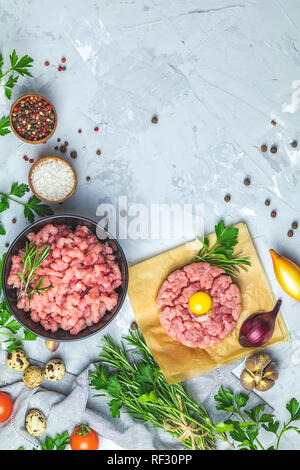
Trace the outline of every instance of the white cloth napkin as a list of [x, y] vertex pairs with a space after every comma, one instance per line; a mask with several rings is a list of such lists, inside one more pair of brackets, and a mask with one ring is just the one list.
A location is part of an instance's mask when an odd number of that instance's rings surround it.
[[[132, 450], [143, 449], [177, 449], [181, 447], [178, 441], [162, 430], [155, 429], [136, 422], [126, 413], [122, 413], [120, 419], [112, 418], [107, 403], [107, 399], [103, 397], [93, 398], [88, 383], [88, 367], [77, 377], [67, 373], [61, 382], [55, 383], [44, 381], [41, 387], [34, 389], [30, 389], [22, 382], [22, 373], [12, 371], [5, 363], [6, 351], [0, 351], [0, 390], [8, 393], [14, 401], [14, 409], [11, 417], [7, 422], [0, 424], [0, 450], [14, 450], [21, 447], [28, 451], [33, 448], [40, 449], [40, 443], [44, 442], [46, 435], [53, 437], [66, 431], [71, 434], [75, 426], [82, 423], [90, 425], [98, 434], [100, 442], [100, 450], [128, 449]], [[25, 428], [25, 418], [30, 409], [38, 409], [44, 414], [47, 420], [47, 429], [45, 435], [38, 439], [29, 435]], [[29, 361], [33, 364], [44, 366], [36, 361]]]

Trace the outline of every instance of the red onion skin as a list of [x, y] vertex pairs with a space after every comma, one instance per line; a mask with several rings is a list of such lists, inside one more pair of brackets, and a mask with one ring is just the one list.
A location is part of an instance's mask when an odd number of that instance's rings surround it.
[[241, 346], [246, 347], [259, 347], [265, 344], [270, 340], [272, 336], [274, 331], [276, 318], [278, 314], [282, 301], [278, 300], [274, 308], [271, 312], [257, 313], [253, 314], [245, 320], [240, 330], [239, 338], [239, 342]]

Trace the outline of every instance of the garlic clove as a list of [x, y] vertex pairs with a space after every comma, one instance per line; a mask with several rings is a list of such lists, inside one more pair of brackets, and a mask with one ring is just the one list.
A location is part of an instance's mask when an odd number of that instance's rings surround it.
[[255, 353], [247, 358], [245, 364], [247, 369], [254, 373], [262, 373], [265, 368], [271, 361], [271, 359], [269, 355], [264, 353]]
[[46, 340], [45, 343], [47, 349], [53, 354], [56, 352], [60, 345], [60, 342], [53, 341], [49, 340]]
[[277, 365], [275, 362], [271, 362], [265, 369], [263, 374], [264, 378], [275, 381], [278, 379], [279, 375], [279, 370]]
[[272, 380], [266, 379], [268, 378], [263, 378], [255, 387], [257, 391], [259, 391], [263, 392], [271, 389], [275, 384], [276, 383]]
[[256, 381], [254, 376], [248, 371], [245, 369], [244, 369], [240, 377], [240, 382], [244, 389], [249, 390], [249, 391], [253, 390], [256, 385]]

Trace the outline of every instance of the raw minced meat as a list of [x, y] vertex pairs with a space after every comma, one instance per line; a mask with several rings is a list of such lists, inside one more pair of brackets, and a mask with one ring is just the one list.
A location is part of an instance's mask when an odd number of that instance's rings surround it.
[[[162, 285], [157, 298], [157, 305], [160, 310], [160, 321], [162, 326], [171, 338], [182, 343], [188, 347], [204, 349], [220, 342], [234, 330], [241, 311], [241, 294], [237, 285], [233, 283], [231, 278], [224, 270], [206, 263], [197, 262], [175, 271], [169, 275]], [[211, 296], [212, 306], [207, 314], [198, 316], [193, 314], [189, 308], [189, 300], [192, 295], [199, 291], [205, 292]]]
[[[45, 278], [41, 287], [52, 286], [54, 287], [45, 291], [43, 295], [34, 294], [29, 304], [28, 296], [23, 295], [19, 298], [17, 306], [30, 314], [31, 318], [34, 322], [40, 322], [45, 329], [55, 332], [60, 328], [69, 331], [71, 335], [76, 335], [88, 326], [98, 323], [107, 311], [112, 311], [118, 301], [118, 294], [116, 290], [122, 283], [121, 273], [112, 249], [108, 243], [100, 243], [96, 236], [85, 226], [77, 226], [74, 233], [67, 225], [59, 225], [47, 224], [36, 234], [32, 232], [28, 234], [28, 240], [41, 248], [46, 244], [51, 247], [50, 253], [39, 268], [35, 271], [37, 275], [32, 284], [33, 288], [43, 276]], [[21, 249], [18, 254], [12, 257], [12, 265], [7, 284], [19, 290], [21, 282], [17, 273], [22, 271], [22, 260], [20, 254], [25, 255], [25, 249]]]

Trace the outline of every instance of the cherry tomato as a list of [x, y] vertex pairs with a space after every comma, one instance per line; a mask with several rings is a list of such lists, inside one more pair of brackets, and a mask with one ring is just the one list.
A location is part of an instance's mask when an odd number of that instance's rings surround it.
[[4, 422], [8, 420], [12, 413], [13, 407], [13, 402], [9, 395], [3, 392], [0, 392], [0, 423]]
[[99, 446], [99, 441], [97, 433], [91, 428], [87, 425], [82, 424], [75, 427], [70, 439], [71, 450], [98, 450]]

